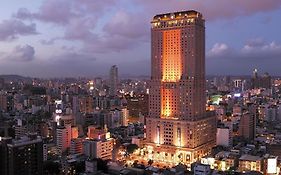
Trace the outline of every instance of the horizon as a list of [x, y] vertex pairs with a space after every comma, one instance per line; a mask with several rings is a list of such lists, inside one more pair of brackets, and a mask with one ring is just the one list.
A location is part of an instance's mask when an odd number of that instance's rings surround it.
[[[76, 79], [83, 78], [90, 79], [97, 78], [101, 78], [105, 80], [109, 78], [109, 75], [94, 75], [80, 76], [74, 77], [76, 76], [71, 76], [53, 77], [38, 77], [28, 76], [16, 74], [0, 74], [0, 78], [4, 76], [19, 76], [24, 78], [39, 79], [46, 79], [44, 80], [53, 79], [64, 79], [71, 78]], [[249, 78], [253, 75], [251, 74], [240, 74], [235, 75], [227, 74], [217, 74], [219, 75], [211, 74], [206, 74], [205, 76], [206, 78], [219, 77], [226, 77], [228, 76], [232, 78], [234, 77]], [[149, 80], [151, 75], [136, 75], [122, 74], [118, 77], [124, 80], [127, 79], [132, 79], [137, 78], [135, 79], [146, 77], [147, 77]], [[268, 74], [273, 78], [281, 78], [281, 75], [274, 75]], [[268, 72], [260, 72], [258, 75], [260, 76]]]

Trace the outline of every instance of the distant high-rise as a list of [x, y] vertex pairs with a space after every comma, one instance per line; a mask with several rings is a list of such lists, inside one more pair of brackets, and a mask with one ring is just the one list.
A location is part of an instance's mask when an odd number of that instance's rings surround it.
[[0, 93], [0, 111], [2, 111], [6, 112], [8, 107], [7, 99], [7, 95], [3, 93]]
[[85, 97], [80, 97], [79, 100], [79, 109], [81, 113], [86, 113], [84, 114], [92, 113], [94, 109], [93, 108], [93, 98], [90, 96], [83, 96]]
[[72, 131], [71, 129], [71, 125], [66, 125], [64, 126], [59, 126], [56, 131], [57, 132], [56, 135], [57, 150], [60, 155], [64, 153], [69, 147], [70, 149], [71, 139], [71, 135]]
[[267, 72], [263, 74], [265, 75], [259, 76], [258, 77], [258, 73], [257, 69], [254, 69], [253, 74], [253, 76], [251, 80], [252, 84], [252, 87], [253, 89], [258, 88], [263, 88], [270, 89], [272, 85], [271, 82], [271, 77]]
[[0, 90], [2, 90], [4, 88], [5, 82], [3, 78], [0, 78]]
[[239, 135], [245, 138], [245, 139], [252, 140], [255, 138], [256, 131], [255, 133], [256, 127], [256, 118], [253, 114], [249, 113], [244, 113], [241, 117], [239, 124]]
[[151, 22], [152, 26], [151, 31], [151, 58], [151, 76], [149, 100], [149, 115], [146, 120], [147, 143], [147, 148], [150, 154], [148, 157], [154, 160], [172, 162], [176, 164], [182, 162], [188, 165], [209, 153], [216, 142], [216, 118], [214, 112], [206, 111], [205, 64], [205, 22], [201, 13], [192, 10], [186, 11], [156, 15]]
[[110, 72], [109, 76], [110, 76], [109, 82], [110, 80], [109, 85], [109, 95], [111, 96], [115, 96], [117, 94], [118, 82], [119, 81], [118, 78], [118, 67], [115, 65], [114, 65], [110, 68]]

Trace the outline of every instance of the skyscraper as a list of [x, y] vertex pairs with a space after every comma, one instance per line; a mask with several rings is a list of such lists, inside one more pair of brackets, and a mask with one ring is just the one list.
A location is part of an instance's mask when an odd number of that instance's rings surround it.
[[110, 70], [109, 89], [109, 95], [111, 96], [115, 96], [117, 92], [118, 80], [118, 67], [115, 65], [113, 65]]
[[259, 88], [263, 88], [270, 89], [272, 85], [271, 82], [271, 77], [267, 72], [263, 74], [265, 75], [259, 76], [258, 77], [258, 73], [257, 69], [254, 69], [252, 79], [251, 77], [252, 89]]
[[149, 115], [146, 120], [146, 124], [148, 157], [154, 160], [158, 160], [176, 163], [182, 162], [188, 164], [209, 153], [211, 149], [215, 144], [216, 130], [216, 120], [214, 112], [206, 111], [205, 80], [205, 22], [201, 13], [192, 10], [158, 15], [153, 17], [151, 31], [151, 74], [149, 105]]

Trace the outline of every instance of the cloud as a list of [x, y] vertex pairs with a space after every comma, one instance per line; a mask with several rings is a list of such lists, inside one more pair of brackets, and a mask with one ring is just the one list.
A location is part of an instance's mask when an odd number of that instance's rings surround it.
[[236, 49], [230, 48], [225, 44], [220, 44], [216, 43], [207, 53], [206, 58], [206, 64], [209, 70], [208, 72], [213, 73], [218, 72], [230, 74], [249, 74], [249, 71], [255, 68], [259, 68], [260, 69], [271, 73], [276, 74], [280, 73], [281, 57], [281, 45], [273, 41], [267, 42], [261, 38], [252, 39], [247, 41], [243, 47]]
[[97, 22], [95, 18], [89, 18], [89, 17], [87, 18], [75, 19], [71, 21], [71, 23], [67, 26], [65, 30], [64, 36], [63, 38], [67, 40], [72, 40], [85, 41], [89, 41], [91, 42], [97, 38], [97, 34], [93, 32], [93, 29], [95, 29], [96, 23]]
[[55, 53], [49, 57], [47, 58], [49, 59], [44, 60], [44, 67], [42, 67], [42, 63], [37, 61], [36, 65], [42, 69], [38, 70], [37, 69], [38, 75], [43, 76], [63, 77], [68, 76], [72, 76], [76, 77], [81, 76], [90, 75], [93, 73], [94, 69], [99, 69], [100, 66], [96, 66], [97, 64], [97, 58], [93, 55], [74, 51], [66, 50], [60, 54], [56, 53]]
[[263, 39], [259, 38], [255, 39], [253, 39], [248, 41], [244, 46], [242, 49], [242, 52], [245, 53], [253, 53], [270, 52], [277, 52], [281, 51], [281, 45], [280, 45], [273, 41], [269, 43], [266, 43]]
[[[105, 12], [119, 11], [112, 19], [117, 23], [127, 23], [126, 19], [134, 19], [129, 21], [134, 23], [148, 20], [157, 13], [164, 13], [189, 9], [194, 9], [202, 12], [205, 18], [209, 20], [232, 18], [251, 15], [262, 12], [266, 12], [276, 10], [281, 7], [281, 1], [271, 0], [237, 0], [233, 1], [217, 0], [177, 0], [176, 2], [169, 0], [131, 0], [130, 2], [122, 1], [118, 2], [114, 0], [99, 1], [89, 0], [78, 1], [76, 0], [45, 0], [42, 4], [37, 12], [31, 12], [25, 8], [20, 8], [13, 16], [19, 19], [39, 20], [45, 22], [49, 22], [64, 25], [70, 22], [73, 18], [93, 17], [97, 18]], [[122, 6], [122, 2], [126, 4], [130, 4], [136, 8], [141, 8], [143, 12], [135, 16], [136, 12], [126, 12]]]
[[36, 30], [36, 25], [33, 23], [32, 23], [28, 25], [19, 20], [13, 19], [9, 19], [11, 20], [3, 20], [0, 24], [0, 41], [7, 41], [15, 39], [19, 37], [19, 36], [32, 35], [38, 34]]
[[[37, 56], [33, 61], [25, 62], [19, 59], [21, 54], [17, 54], [13, 52], [9, 53], [5, 53], [2, 57], [3, 59], [0, 65], [0, 74], [17, 74], [29, 76], [34, 77], [44, 77], [48, 78], [53, 77], [73, 77], [86, 76], [93, 75], [93, 73], [99, 73], [99, 71], [104, 71], [103, 64], [98, 64], [96, 58], [92, 55], [82, 53], [74, 51], [67, 51], [58, 53], [54, 51], [51, 55], [43, 57]], [[16, 55], [20, 55], [15, 59]]]
[[39, 12], [31, 13], [28, 9], [24, 8], [20, 8], [14, 16], [16, 18], [24, 20], [26, 19], [31, 20], [35, 20], [33, 19], [39, 20], [45, 22], [49, 22], [63, 25], [69, 22], [72, 17], [77, 15], [71, 11], [71, 1], [59, 0], [61, 1], [52, 0], [48, 0], [50, 1], [44, 1], [39, 10]]
[[[233, 1], [217, 0], [198, 0], [194, 1], [190, 0], [177, 0], [177, 2], [169, 0], [133, 0], [129, 3], [136, 7], [141, 7], [145, 13], [141, 13], [134, 21], [141, 21], [136, 19], [143, 19], [156, 13], [161, 13], [171, 11], [176, 11], [190, 9], [195, 9], [202, 12], [206, 18], [211, 20], [221, 18], [231, 18], [239, 16], [251, 15], [257, 13], [270, 11], [278, 9], [281, 7], [281, 2], [274, 0], [266, 0], [268, 1], [260, 0], [237, 0]], [[87, 14], [99, 14], [107, 10], [118, 9], [124, 11], [122, 7], [122, 1], [118, 3], [113, 0], [100, 1], [86, 0], [81, 1], [73, 0], [45, 0], [40, 8], [39, 12], [35, 13], [31, 13], [25, 10], [19, 10], [16, 16], [22, 17], [26, 17], [31, 16], [31, 17], [47, 21], [51, 21], [60, 23], [68, 21], [70, 17], [75, 17]], [[131, 12], [132, 14], [136, 12]]]
[[[79, 1], [75, 0], [44, 0], [38, 11], [32, 12], [24, 8], [20, 8], [13, 17], [23, 20], [36, 20], [59, 25], [63, 30], [63, 35], [49, 40], [41, 40], [41, 44], [52, 44], [58, 40], [65, 40], [70, 42], [77, 41], [81, 43], [85, 50], [92, 52], [118, 52], [122, 50], [128, 50], [139, 45], [144, 44], [149, 40], [149, 23], [153, 15], [157, 13], [190, 9], [195, 9], [203, 13], [204, 17], [208, 20], [213, 20], [230, 18], [234, 18], [240, 16], [251, 15], [260, 12], [264, 12], [280, 8], [281, 2], [274, 0], [251, 0], [247, 1], [243, 0], [232, 1], [218, 0], [198, 0], [194, 1], [178, 0], [176, 2], [169, 0], [143, 0], [121, 1], [117, 4], [115, 0], [98, 1], [88, 0]], [[128, 8], [124, 8], [124, 4], [134, 6], [135, 10], [133, 11]]]
[[103, 54], [115, 52], [121, 52], [121, 51], [133, 49], [135, 47], [140, 43], [135, 41], [137, 40], [117, 35], [111, 36], [106, 36], [98, 37], [97, 39], [91, 42], [85, 42], [82, 50], [89, 53], [98, 53]]
[[224, 43], [216, 43], [211, 49], [211, 50], [207, 52], [207, 55], [212, 57], [219, 56], [223, 55], [229, 52], [230, 50], [228, 46]]
[[249, 58], [261, 60], [262, 59], [272, 60], [277, 59], [281, 59], [281, 45], [273, 41], [269, 43], [264, 42], [266, 41], [261, 40], [260, 42], [255, 43], [251, 43], [251, 42], [244, 45], [244, 46], [241, 50], [241, 56], [243, 56], [245, 58]]
[[25, 45], [21, 46], [22, 45], [16, 45], [13, 50], [9, 53], [2, 53], [2, 58], [6, 61], [11, 61], [28, 62], [34, 60], [35, 56], [35, 51], [34, 47], [33, 47], [29, 45]]
[[261, 12], [265, 12], [279, 9], [281, 6], [281, 1], [271, 0], [263, 1], [265, 0], [246, 0], [248, 1], [242, 0], [229, 1], [221, 0], [201, 0], [191, 1], [179, 0], [175, 3], [174, 1], [166, 0], [134, 0], [145, 9], [147, 13], [160, 13], [172, 11], [178, 11], [188, 9], [195, 9], [203, 13], [203, 14], [207, 20], [214, 20], [219, 19], [234, 18], [240, 16], [252, 15]]
[[[89, 67], [89, 60], [95, 60], [90, 63], [96, 64], [98, 59], [93, 59], [97, 54], [104, 59], [99, 62], [113, 62], [117, 59], [124, 59], [124, 63], [128, 61], [132, 58], [133, 62], [136, 60], [134, 51], [145, 59], [149, 59], [149, 54], [145, 55], [145, 52], [149, 52], [150, 25], [150, 21], [155, 14], [192, 9], [202, 12], [205, 19], [211, 23], [220, 20], [236, 19], [266, 12], [280, 9], [281, 5], [281, 1], [271, 0], [238, 0], [234, 1], [218, 0], [178, 0], [174, 1], [168, 0], [119, 0], [121, 1], [111, 0], [102, 1], [94, 0], [44, 0], [37, 11], [24, 8], [19, 9], [14, 15], [15, 20], [27, 22], [31, 23], [36, 22], [43, 23], [57, 28], [61, 36], [56, 36], [49, 38], [40, 39], [41, 45], [52, 45], [57, 46], [64, 52], [70, 52], [70, 54], [53, 55], [55, 59], [62, 60], [53, 62], [60, 66], [67, 65], [71, 69], [78, 69], [78, 65], [85, 67]], [[251, 60], [256, 59], [260, 59], [275, 58], [279, 56], [279, 44], [276, 42], [266, 42], [258, 38], [253, 40], [249, 40], [244, 46], [238, 49], [232, 48], [230, 43], [216, 43], [206, 54], [208, 60], [218, 60], [227, 64], [239, 66], [239, 61], [242, 65], [245, 63], [250, 64]], [[136, 49], [143, 49], [140, 53]], [[130, 55], [126, 57], [125, 53], [130, 53]], [[59, 66], [57, 67], [57, 72], [59, 72]], [[264, 20], [269, 22], [269, 18]], [[216, 62], [219, 66], [223, 65]], [[80, 57], [81, 61], [77, 61]], [[19, 36], [19, 33], [14, 36]]]
[[37, 12], [30, 12], [28, 9], [24, 8], [20, 8], [13, 16], [16, 18], [24, 20], [38, 20], [43, 22], [47, 22], [62, 25], [68, 24], [74, 19], [82, 19], [86, 17], [92, 16], [93, 17], [104, 11], [107, 7], [107, 5], [114, 5], [115, 1], [111, 0], [104, 1], [82, 0], [84, 1], [70, 0], [45, 0], [42, 4]]
[[255, 38], [257, 39], [252, 39], [247, 41], [245, 45], [240, 49], [236, 50], [238, 49], [229, 48], [226, 44], [222, 43], [218, 43], [214, 44], [212, 48], [208, 51], [207, 52], [207, 57], [214, 58], [234, 58], [243, 60], [244, 59], [248, 59], [253, 58], [261, 60], [262, 59], [274, 59], [281, 58], [281, 45], [273, 41], [269, 42], [267, 42], [260, 38]]
[[77, 63], [83, 61], [95, 61], [96, 59], [93, 55], [81, 53], [73, 51], [71, 52], [65, 52], [61, 54], [52, 56], [51, 61], [58, 62], [65, 62], [63, 63], [68, 62], [70, 64]]
[[107, 22], [103, 28], [109, 35], [117, 35], [130, 38], [139, 38], [145, 36], [150, 36], [146, 34], [149, 32], [147, 25], [147, 21], [145, 20], [138, 20], [139, 18], [144, 16], [144, 14], [137, 13], [131, 14], [129, 12], [123, 11], [117, 11], [119, 12], [115, 13], [113, 17]]
[[48, 40], [41, 39], [39, 42], [43, 45], [53, 45], [57, 39], [58, 40], [62, 38], [56, 37], [54, 38], [52, 38]]

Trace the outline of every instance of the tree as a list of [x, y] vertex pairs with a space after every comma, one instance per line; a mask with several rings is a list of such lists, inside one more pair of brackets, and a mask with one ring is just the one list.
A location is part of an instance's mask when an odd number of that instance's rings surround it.
[[97, 169], [100, 170], [101, 170], [106, 173], [108, 170], [108, 166], [107, 165], [108, 161], [104, 160], [100, 159], [102, 158], [99, 158], [95, 159], [97, 162]]
[[43, 170], [44, 174], [52, 175], [56, 175], [60, 173], [60, 164], [56, 162], [50, 161], [45, 161], [43, 165]]
[[148, 160], [148, 165], [152, 166], [151, 165], [153, 164], [153, 160], [151, 159]]
[[126, 149], [129, 154], [132, 154], [135, 150], [139, 148], [138, 145], [134, 144], [129, 144]]
[[81, 162], [76, 163], [75, 166], [76, 173], [81, 173], [85, 171], [85, 161], [81, 161]]

